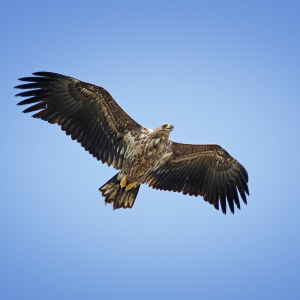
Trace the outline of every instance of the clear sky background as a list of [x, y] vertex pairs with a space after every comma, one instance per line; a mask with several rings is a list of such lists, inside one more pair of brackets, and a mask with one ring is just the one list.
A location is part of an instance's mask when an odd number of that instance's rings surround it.
[[[0, 248], [0, 299], [300, 299], [300, 243], [299, 239], [300, 215], [299, 183], [300, 173], [299, 147], [300, 77], [300, 1], [252, 1], [7, 1], [1, 3], [0, 16], [1, 45], [0, 50], [1, 99]], [[105, 87], [125, 111], [139, 123], [154, 128], [165, 122], [173, 123], [175, 127], [170, 139], [186, 143], [215, 143], [221, 145], [245, 167], [249, 174], [250, 195], [247, 206], [242, 204], [233, 216], [229, 211], [226, 216], [199, 197], [191, 197], [176, 193], [157, 191], [142, 185], [132, 210], [112, 210], [111, 205], [105, 206], [98, 188], [118, 172], [98, 162], [58, 127], [21, 113], [23, 107], [15, 106], [21, 98], [15, 98], [17, 79], [37, 71], [54, 71]]]

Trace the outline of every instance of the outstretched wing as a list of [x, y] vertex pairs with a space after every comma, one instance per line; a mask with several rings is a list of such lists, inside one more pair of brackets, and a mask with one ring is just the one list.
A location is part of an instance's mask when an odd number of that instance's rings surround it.
[[15, 87], [19, 89], [30, 89], [29, 91], [21, 92], [15, 96], [29, 97], [17, 105], [35, 104], [22, 111], [25, 113], [39, 111], [32, 116], [35, 118], [39, 118], [53, 124], [55, 123], [61, 126], [61, 129], [74, 140], [76, 140], [91, 154], [98, 159], [117, 169], [121, 169], [124, 155], [126, 151], [127, 146], [123, 139], [125, 133], [129, 130], [140, 130], [142, 127], [124, 112], [111, 96], [104, 88], [78, 80], [74, 78], [55, 73], [45, 72], [36, 72], [34, 77], [27, 77], [18, 79], [27, 83]]
[[247, 187], [248, 177], [246, 169], [236, 160], [232, 157], [221, 147], [217, 145], [202, 145], [182, 144], [173, 142], [172, 147], [173, 154], [168, 162], [152, 171], [143, 182], [156, 189], [172, 191], [196, 196], [200, 195], [217, 209], [219, 209], [219, 201], [223, 212], [226, 215], [226, 197], [231, 212], [234, 213], [234, 203], [240, 209], [239, 197], [237, 191], [238, 190], [245, 204], [247, 204], [245, 193], [249, 195], [248, 185]]

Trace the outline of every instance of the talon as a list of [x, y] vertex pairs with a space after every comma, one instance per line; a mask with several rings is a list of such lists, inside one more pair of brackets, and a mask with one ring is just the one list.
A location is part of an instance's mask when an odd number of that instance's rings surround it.
[[134, 186], [135, 182], [127, 184], [126, 188], [125, 189], [127, 192], [129, 190]]
[[121, 188], [125, 187], [127, 183], [127, 179], [126, 174], [121, 181], [120, 184]]

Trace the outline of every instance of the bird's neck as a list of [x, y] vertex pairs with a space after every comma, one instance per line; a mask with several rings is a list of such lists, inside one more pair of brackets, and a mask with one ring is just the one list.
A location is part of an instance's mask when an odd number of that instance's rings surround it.
[[156, 131], [154, 130], [150, 135], [152, 139], [158, 139], [156, 138], [164, 139], [168, 140], [170, 132], [171, 131], [164, 131], [160, 130]]

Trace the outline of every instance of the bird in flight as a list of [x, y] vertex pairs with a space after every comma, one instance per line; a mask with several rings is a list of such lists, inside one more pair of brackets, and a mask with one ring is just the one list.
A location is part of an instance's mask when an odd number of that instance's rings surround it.
[[185, 144], [174, 142], [168, 138], [174, 127], [171, 123], [165, 123], [154, 129], [147, 128], [137, 123], [122, 109], [105, 89], [99, 86], [81, 81], [72, 77], [50, 72], [36, 72], [32, 76], [18, 79], [26, 83], [16, 86], [17, 89], [27, 90], [15, 95], [28, 98], [18, 103], [18, 105], [32, 105], [22, 112], [26, 113], [35, 112], [33, 118], [39, 118], [52, 124], [57, 124], [74, 140], [81, 144], [83, 148], [96, 158], [120, 171], [99, 189], [105, 199], [105, 204], [112, 203], [113, 209], [124, 208], [132, 208], [138, 193], [141, 184], [146, 184], [155, 189], [182, 193], [192, 196], [201, 196], [218, 210], [221, 205], [222, 212], [226, 215], [226, 199], [231, 212], [234, 213], [234, 203], [240, 210], [240, 203], [238, 191], [244, 203], [247, 204], [246, 195], [249, 195], [248, 184], [248, 175], [246, 169], [223, 148], [215, 144]]

